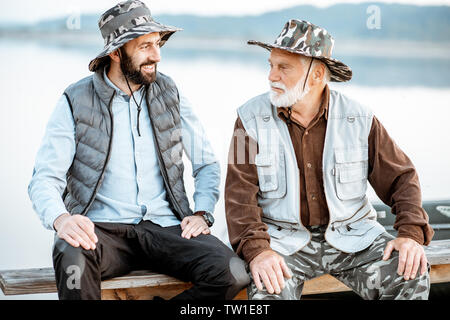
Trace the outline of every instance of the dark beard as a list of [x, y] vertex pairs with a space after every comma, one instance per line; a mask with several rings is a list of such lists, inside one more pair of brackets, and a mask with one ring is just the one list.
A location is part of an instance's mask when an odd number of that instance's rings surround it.
[[[129, 55], [120, 47], [120, 58], [121, 56], [120, 64], [121, 70], [124, 76], [131, 82], [137, 85], [143, 85], [147, 86], [156, 80], [156, 75], [157, 65], [153, 60], [148, 60], [140, 65], [138, 69], [134, 68], [133, 62]], [[140, 70], [140, 67], [149, 64], [155, 64], [155, 71], [149, 76], [144, 75]]]

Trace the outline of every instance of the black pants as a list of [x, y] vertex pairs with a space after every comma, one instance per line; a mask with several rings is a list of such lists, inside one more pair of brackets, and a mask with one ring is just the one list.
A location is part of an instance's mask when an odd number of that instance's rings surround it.
[[59, 299], [101, 299], [101, 281], [126, 274], [133, 270], [146, 269], [172, 276], [184, 281], [191, 281], [194, 285], [172, 299], [189, 300], [216, 300], [231, 299], [250, 282], [244, 262], [229, 248], [214, 236], [201, 234], [197, 237], [189, 239], [181, 238], [181, 226], [162, 227], [149, 221], [141, 221], [138, 225], [113, 223], [95, 223], [95, 232], [98, 238], [95, 250], [86, 250], [80, 246], [75, 248], [56, 235], [53, 250], [53, 262]]

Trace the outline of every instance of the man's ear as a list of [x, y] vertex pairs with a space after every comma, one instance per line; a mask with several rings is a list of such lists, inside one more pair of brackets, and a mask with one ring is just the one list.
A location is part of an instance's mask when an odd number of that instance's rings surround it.
[[120, 49], [117, 49], [115, 50], [109, 54], [110, 59], [117, 63], [120, 63], [120, 59], [118, 51]]
[[325, 67], [322, 63], [318, 63], [314, 65], [313, 76], [314, 81], [317, 82], [322, 82], [322, 80], [325, 75]]

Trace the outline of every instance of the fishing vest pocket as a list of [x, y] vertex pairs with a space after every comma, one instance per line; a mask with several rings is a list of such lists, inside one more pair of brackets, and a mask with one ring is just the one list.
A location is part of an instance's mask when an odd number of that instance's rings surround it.
[[286, 193], [286, 179], [285, 156], [281, 144], [278, 153], [260, 153], [255, 156], [255, 163], [257, 170], [260, 190], [259, 193], [262, 198], [282, 198]]
[[364, 235], [370, 230], [376, 226], [377, 222], [373, 220], [368, 219], [364, 219], [341, 227], [341, 228], [336, 229], [341, 235], [352, 236], [362, 236]]
[[272, 224], [267, 224], [268, 228], [267, 233], [273, 238], [277, 239], [281, 239], [290, 234], [290, 230], [283, 229], [280, 227], [276, 226]]
[[363, 197], [366, 193], [367, 188], [368, 166], [368, 147], [360, 147], [356, 148], [343, 150], [339, 149], [335, 150], [335, 169], [334, 171], [337, 197], [341, 200], [349, 200]]

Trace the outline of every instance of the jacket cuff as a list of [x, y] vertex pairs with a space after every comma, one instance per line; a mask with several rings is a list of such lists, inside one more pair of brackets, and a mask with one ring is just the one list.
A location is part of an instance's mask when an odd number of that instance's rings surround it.
[[57, 218], [63, 214], [68, 212], [64, 205], [56, 205], [49, 208], [47, 209], [44, 214], [41, 218], [43, 224], [45, 228], [49, 230], [56, 231], [54, 228], [54, 223]]
[[194, 200], [195, 204], [195, 208], [194, 212], [201, 211], [206, 211], [212, 214], [214, 213], [215, 204], [216, 204], [214, 200], [212, 200], [208, 197], [198, 197], [198, 198]]
[[421, 245], [424, 245], [425, 240], [424, 238], [424, 234], [422, 228], [422, 227], [415, 225], [401, 225], [400, 227], [399, 225], [397, 237], [401, 237], [413, 239]]
[[250, 263], [257, 255], [266, 250], [272, 250], [270, 246], [270, 244], [269, 240], [261, 239], [251, 239], [253, 240], [248, 240], [243, 244], [242, 251], [242, 255], [244, 259], [247, 263]]

